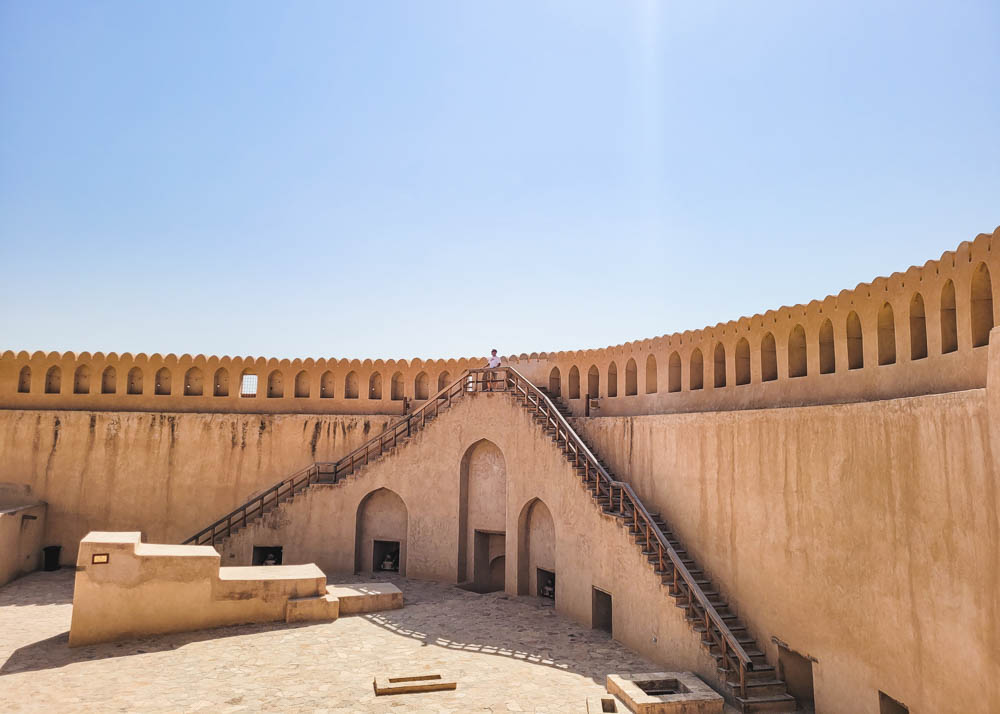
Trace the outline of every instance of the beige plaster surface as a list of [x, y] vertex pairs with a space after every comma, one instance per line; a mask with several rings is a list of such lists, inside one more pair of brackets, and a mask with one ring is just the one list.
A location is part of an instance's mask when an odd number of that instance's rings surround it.
[[0, 483], [0, 586], [22, 575], [37, 569], [42, 566], [42, 553], [43, 540], [48, 505], [34, 497], [29, 487], [22, 484]]
[[[408, 594], [405, 608], [375, 615], [342, 617], [334, 622], [305, 625], [261, 624], [143, 638], [123, 643], [67, 648], [73, 577], [70, 568], [54, 573], [36, 572], [0, 589], [0, 697], [9, 711], [18, 713], [59, 711], [100, 714], [111, 711], [176, 712], [302, 712], [334, 714], [409, 712], [417, 714], [447, 714], [527, 712], [551, 714], [584, 711], [587, 698], [604, 695], [607, 673], [656, 669], [652, 663], [599, 632], [587, 630], [536, 598], [511, 598], [501, 593], [478, 595], [445, 585], [405, 579], [393, 580]], [[459, 682], [456, 691], [376, 698], [371, 686], [375, 674], [416, 671], [446, 671]]]

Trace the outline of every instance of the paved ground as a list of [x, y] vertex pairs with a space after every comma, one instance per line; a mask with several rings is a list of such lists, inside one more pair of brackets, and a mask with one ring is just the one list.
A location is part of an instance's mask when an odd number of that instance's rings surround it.
[[[401, 610], [365, 616], [349, 616], [326, 624], [242, 626], [70, 649], [67, 642], [71, 611], [72, 569], [52, 573], [37, 572], [0, 588], [0, 701], [5, 712], [196, 712], [277, 711], [346, 713], [351, 712], [546, 712], [553, 714], [585, 711], [585, 698], [604, 693], [605, 675], [614, 672], [656, 671], [656, 666], [599, 632], [586, 629], [555, 613], [549, 603], [533, 598], [509, 598], [502, 594], [476, 595], [451, 586], [394, 578], [408, 604]], [[439, 672], [458, 679], [457, 691], [374, 698], [372, 681], [375, 674], [426, 672]]]

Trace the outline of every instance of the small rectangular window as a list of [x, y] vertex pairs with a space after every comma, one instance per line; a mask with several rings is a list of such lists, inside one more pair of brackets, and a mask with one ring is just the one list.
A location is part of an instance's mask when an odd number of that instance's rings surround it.
[[253, 374], [244, 374], [241, 381], [240, 394], [241, 397], [256, 397], [257, 393], [258, 379], [257, 375]]

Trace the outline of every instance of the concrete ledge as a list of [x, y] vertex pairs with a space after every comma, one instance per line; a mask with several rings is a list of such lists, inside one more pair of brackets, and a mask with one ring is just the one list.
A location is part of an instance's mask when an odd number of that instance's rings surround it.
[[287, 601], [285, 619], [286, 623], [313, 621], [328, 621], [337, 619], [339, 615], [339, 599], [329, 594], [298, 598], [291, 598]]
[[[691, 672], [654, 672], [617, 675], [607, 675], [607, 692], [617, 696], [636, 714], [723, 714], [723, 698]], [[652, 694], [644, 691], [643, 686], [647, 689], [654, 687], [661, 688], [666, 684], [670, 684], [675, 693]]]
[[399, 608], [403, 607], [403, 593], [395, 586], [390, 583], [378, 582], [368, 583], [328, 586], [326, 589], [328, 593], [338, 598], [340, 602], [340, 615], [374, 612]]

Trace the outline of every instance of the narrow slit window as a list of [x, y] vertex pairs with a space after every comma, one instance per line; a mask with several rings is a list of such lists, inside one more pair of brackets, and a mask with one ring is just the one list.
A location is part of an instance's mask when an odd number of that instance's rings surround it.
[[257, 396], [258, 380], [258, 376], [255, 374], [244, 374], [242, 376], [240, 390], [240, 397], [245, 398], [252, 398]]

